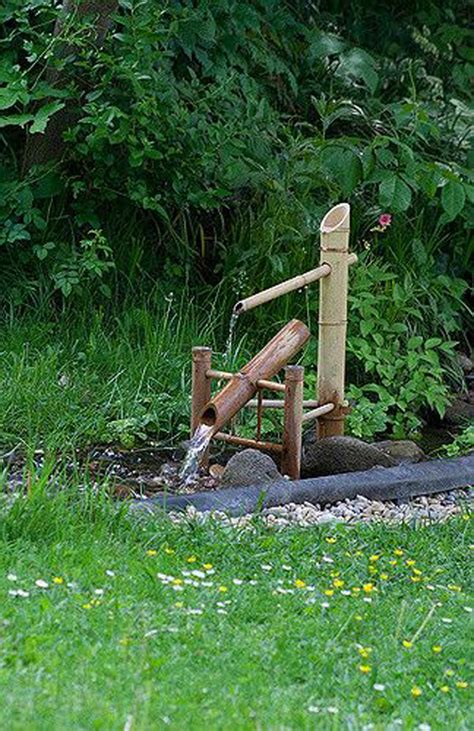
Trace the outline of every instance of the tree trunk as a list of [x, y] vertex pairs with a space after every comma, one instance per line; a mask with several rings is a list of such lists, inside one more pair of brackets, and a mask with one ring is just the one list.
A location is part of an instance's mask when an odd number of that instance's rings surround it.
[[[49, 120], [44, 133], [27, 134], [23, 164], [23, 169], [25, 173], [34, 165], [43, 164], [59, 159], [64, 152], [65, 144], [63, 136], [68, 127], [75, 123], [80, 116], [80, 108], [76, 100], [68, 100], [65, 107], [54, 114]], [[89, 15], [94, 21], [94, 25], [90, 40], [97, 48], [101, 48], [112, 23], [111, 16], [118, 7], [118, 0], [64, 0], [62, 11], [55, 24], [54, 31], [54, 37], [60, 36], [66, 24], [71, 21], [71, 16], [76, 14], [79, 20]], [[60, 70], [51, 67], [46, 70], [45, 78], [48, 84], [63, 89], [71, 81], [71, 75], [67, 68]], [[75, 54], [76, 48], [74, 44], [66, 41], [62, 44], [58, 43], [57, 57], [61, 58]]]

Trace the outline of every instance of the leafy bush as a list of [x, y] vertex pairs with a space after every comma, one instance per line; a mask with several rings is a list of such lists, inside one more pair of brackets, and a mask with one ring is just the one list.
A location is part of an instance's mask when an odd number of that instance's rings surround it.
[[[361, 230], [379, 209], [400, 214], [400, 228], [415, 217], [425, 219], [430, 236], [443, 240], [449, 228], [451, 246], [442, 249], [452, 262], [465, 240], [460, 236], [472, 210], [473, 189], [467, 170], [470, 120], [465, 90], [471, 64], [463, 5], [455, 2], [416, 11], [399, 11], [399, 33], [388, 20], [392, 8], [357, 4], [343, 22], [338, 3], [330, 3], [325, 11], [307, 3], [217, 1], [175, 2], [165, 5], [131, 0], [65, 3], [63, 12], [47, 0], [9, 0], [0, 12], [0, 120], [5, 144], [2, 156], [1, 250], [8, 264], [22, 270], [32, 283], [42, 274], [67, 296], [74, 290], [57, 277], [68, 251], [76, 271], [76, 244], [89, 229], [106, 231], [110, 219], [139, 212], [146, 245], [156, 249], [157, 228], [161, 269], [164, 259], [179, 264], [178, 275], [198, 257], [204, 262], [203, 277], [227, 251], [217, 236], [223, 215], [244, 210], [252, 196], [283, 199], [279, 206], [299, 212], [296, 222], [306, 236], [313, 234], [315, 219], [335, 199], [351, 198], [361, 213]], [[188, 239], [177, 246], [169, 231], [186, 212], [193, 213]], [[282, 236], [272, 261], [281, 268], [281, 257], [292, 258], [291, 240]], [[115, 250], [117, 241], [107, 242]]]

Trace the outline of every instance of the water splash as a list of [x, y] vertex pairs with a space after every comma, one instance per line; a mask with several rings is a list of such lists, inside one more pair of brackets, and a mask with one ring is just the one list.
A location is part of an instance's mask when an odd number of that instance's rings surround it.
[[212, 426], [201, 424], [196, 430], [192, 438], [180, 473], [180, 478], [188, 485], [197, 476], [200, 463], [209, 445], [212, 435]]
[[234, 336], [235, 329], [239, 314], [238, 312], [232, 312], [230, 319], [229, 326], [228, 334], [225, 351], [224, 361], [227, 366], [230, 363], [233, 352]]

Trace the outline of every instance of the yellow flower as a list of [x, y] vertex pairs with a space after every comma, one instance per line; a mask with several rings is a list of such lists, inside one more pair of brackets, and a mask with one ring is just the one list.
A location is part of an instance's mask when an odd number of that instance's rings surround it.
[[436, 645], [432, 646], [432, 651], [435, 653], [440, 653], [442, 651], [442, 647], [439, 645]]
[[183, 584], [183, 579], [179, 578], [176, 578], [172, 580], [173, 585], [179, 586]]
[[454, 584], [450, 584], [449, 586], [448, 584], [448, 589], [455, 592], [460, 592], [462, 587]]
[[296, 579], [294, 583], [296, 587], [301, 589], [306, 587], [306, 583], [302, 580], [300, 579]]
[[416, 563], [416, 561], [412, 559], [409, 559], [405, 562], [407, 566], [414, 566]]
[[203, 563], [203, 568], [207, 571], [211, 570], [213, 568], [213, 564], [209, 563], [205, 563], [204, 565]]
[[414, 686], [413, 688], [412, 686], [411, 692], [412, 696], [416, 698], [422, 695], [422, 690], [418, 686]]
[[218, 589], [219, 592], [224, 593], [228, 591], [228, 587], [221, 585]]
[[169, 547], [165, 547], [164, 552], [169, 555], [173, 555], [175, 552], [175, 550]]
[[82, 608], [86, 609], [90, 609], [94, 606], [90, 603], [87, 603], [82, 605]]
[[394, 555], [398, 556], [402, 556], [404, 552], [404, 551], [400, 549], [395, 549], [394, 551]]
[[334, 587], [337, 588], [341, 588], [343, 587], [345, 582], [343, 580], [339, 579], [334, 579], [333, 584]]
[[403, 639], [402, 644], [405, 648], [410, 649], [413, 645], [412, 641], [404, 640]]
[[175, 602], [174, 606], [177, 608], [181, 608], [185, 605], [184, 604], [182, 601], [179, 601]]
[[466, 521], [470, 519], [470, 515], [468, 514], [463, 514], [462, 517], [462, 519]]
[[467, 688], [469, 684], [465, 681], [461, 681], [461, 680], [456, 682], [456, 686], [461, 689], [463, 689]]
[[330, 544], [332, 544], [336, 543], [337, 539], [334, 537], [326, 537], [326, 542]]
[[454, 674], [454, 670], [453, 670], [449, 668], [445, 670], [445, 675], [448, 677], [452, 677]]
[[380, 575], [380, 579], [383, 580], [388, 580], [389, 577], [387, 573], [381, 573]]
[[363, 585], [363, 591], [367, 593], [371, 593], [374, 589], [375, 588], [373, 584], [371, 583], [367, 583]]
[[421, 577], [415, 575], [410, 577], [412, 582], [415, 583], [417, 583], [421, 581]]
[[440, 691], [444, 693], [448, 693], [449, 691], [449, 686], [445, 685], [444, 685], [440, 687]]
[[154, 549], [150, 549], [146, 551], [146, 555], [150, 557], [156, 556], [157, 555], [157, 551]]
[[59, 585], [64, 583], [64, 579], [61, 577], [57, 576], [53, 578], [53, 583]]
[[362, 658], [367, 659], [369, 659], [368, 658], [372, 651], [372, 648], [368, 647], [360, 647], [358, 651]]
[[325, 595], [329, 597], [333, 596], [334, 592], [334, 590], [332, 589], [326, 589], [324, 592]]
[[192, 555], [186, 559], [188, 563], [193, 563], [197, 561], [197, 560], [196, 556]]
[[363, 673], [369, 673], [371, 670], [371, 666], [366, 664], [361, 664], [363, 665], [359, 665], [359, 670]]
[[374, 554], [370, 556], [369, 561], [371, 562], [375, 562], [379, 560], [380, 556], [381, 555], [375, 554]]
[[420, 576], [422, 575], [422, 571], [417, 568], [413, 568], [413, 574]]
[[389, 563], [392, 566], [397, 566], [398, 563], [397, 560], [390, 560]]
[[356, 594], [360, 593], [361, 590], [360, 587], [354, 586], [356, 587], [352, 587], [352, 592], [354, 592]]

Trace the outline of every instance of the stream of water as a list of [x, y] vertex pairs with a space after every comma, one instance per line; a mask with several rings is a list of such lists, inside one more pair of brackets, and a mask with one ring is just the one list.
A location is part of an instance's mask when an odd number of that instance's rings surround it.
[[186, 485], [191, 482], [197, 476], [200, 463], [209, 445], [212, 434], [212, 426], [201, 424], [196, 430], [192, 438], [182, 467], [180, 473], [180, 477]]
[[229, 324], [228, 337], [227, 337], [225, 350], [224, 359], [226, 366], [231, 362], [233, 352], [234, 338], [235, 329], [239, 314], [234, 312], [231, 315]]
[[[210, 443], [212, 434], [212, 427], [202, 423], [196, 430], [192, 438], [180, 472], [180, 477], [186, 485], [193, 481], [198, 473], [200, 463]], [[228, 336], [226, 342], [224, 361], [227, 367], [231, 362], [233, 353], [235, 329], [238, 317], [238, 313], [232, 313], [229, 324]]]

